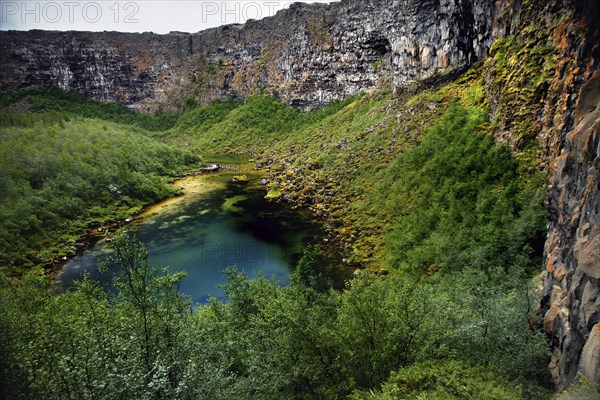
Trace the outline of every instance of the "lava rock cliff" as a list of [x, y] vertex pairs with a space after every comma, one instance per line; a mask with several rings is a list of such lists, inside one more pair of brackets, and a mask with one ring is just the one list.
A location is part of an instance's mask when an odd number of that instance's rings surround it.
[[385, 80], [399, 85], [475, 62], [486, 57], [493, 39], [492, 32], [496, 10], [493, 0], [345, 0], [329, 4], [294, 4], [272, 17], [239, 25], [230, 25], [191, 34], [179, 33], [160, 35], [151, 33], [133, 34], [110, 32], [0, 32], [0, 93], [37, 85], [56, 87], [102, 100], [118, 102], [146, 112], [176, 104], [204, 102], [223, 97], [243, 97], [261, 89], [302, 110], [312, 109], [375, 87]]

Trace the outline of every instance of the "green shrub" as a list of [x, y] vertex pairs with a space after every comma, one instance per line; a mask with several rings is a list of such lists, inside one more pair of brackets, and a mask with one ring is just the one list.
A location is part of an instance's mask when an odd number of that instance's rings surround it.
[[509, 381], [497, 374], [493, 369], [475, 366], [455, 361], [430, 361], [419, 363], [392, 373], [388, 381], [382, 385], [382, 389], [374, 393], [366, 392], [356, 392], [350, 397], [355, 400], [365, 400], [369, 399], [378, 400], [424, 399], [431, 400], [515, 400], [524, 399], [519, 385]]
[[[160, 131], [168, 129], [174, 126], [179, 116], [175, 114], [158, 112], [153, 115], [138, 113], [120, 104], [97, 101], [81, 95], [66, 92], [53, 88], [38, 87], [19, 91], [0, 97], [0, 109], [20, 101], [25, 101], [27, 112], [42, 115], [58, 116], [62, 119], [69, 119], [75, 116], [101, 119], [128, 125], [133, 125], [149, 131]], [[32, 117], [18, 117], [14, 112], [8, 117], [4, 117], [0, 113], [0, 126], [8, 126], [12, 124], [18, 126], [32, 126], [23, 124], [22, 119]], [[40, 117], [33, 117], [37, 122]]]
[[[88, 223], [104, 221], [111, 216], [115, 219], [128, 217], [130, 208], [157, 201], [173, 193], [167, 182], [167, 177], [180, 175], [193, 165], [197, 165], [199, 160], [188, 151], [158, 142], [125, 126], [94, 120], [74, 120], [61, 125], [38, 122], [31, 127], [0, 127], [0, 172], [0, 265], [15, 274], [21, 273], [19, 267], [48, 263], [54, 257], [66, 254], [66, 246], [72, 246], [74, 238], [56, 240], [63, 234], [74, 235], [86, 230]], [[104, 210], [100, 215], [96, 212], [99, 207]]]
[[545, 213], [542, 205], [544, 194], [541, 188], [541, 176], [529, 179], [518, 175], [518, 165], [508, 148], [495, 144], [493, 139], [476, 130], [486, 117], [482, 112], [455, 106], [449, 109], [442, 123], [433, 129], [418, 146], [401, 154], [387, 170], [380, 186], [381, 199], [388, 199], [385, 205], [387, 213], [392, 219], [391, 233], [386, 238], [393, 265], [420, 274], [425, 273], [458, 271], [468, 266], [473, 266], [486, 271], [501, 267], [507, 272], [516, 267], [529, 271], [536, 271], [540, 260], [545, 232]]

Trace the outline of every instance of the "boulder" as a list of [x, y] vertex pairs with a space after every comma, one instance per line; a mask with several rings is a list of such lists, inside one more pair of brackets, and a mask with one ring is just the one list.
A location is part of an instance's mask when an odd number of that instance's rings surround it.
[[600, 323], [597, 323], [590, 332], [590, 335], [582, 351], [580, 363], [580, 372], [592, 382], [600, 382]]

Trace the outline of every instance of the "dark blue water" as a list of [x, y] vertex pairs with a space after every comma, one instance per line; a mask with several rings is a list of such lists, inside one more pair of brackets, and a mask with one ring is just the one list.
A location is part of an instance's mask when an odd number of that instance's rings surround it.
[[[206, 178], [227, 181], [204, 193], [186, 195], [182, 201], [125, 228], [132, 233], [149, 248], [151, 264], [157, 266], [169, 266], [172, 272], [185, 271], [187, 275], [181, 283], [181, 291], [191, 297], [194, 302], [204, 303], [211, 297], [224, 300], [224, 291], [218, 286], [226, 283], [225, 268], [234, 266], [252, 278], [260, 274], [265, 277], [274, 279], [282, 285], [288, 284], [290, 274], [305, 245], [319, 240], [322, 233], [318, 226], [304, 216], [280, 204], [269, 202], [264, 199], [265, 189], [254, 182], [238, 184], [230, 182], [231, 174], [221, 174]], [[106, 242], [100, 242], [92, 248], [87, 250], [70, 261], [59, 276], [63, 288], [67, 289], [87, 271], [93, 279], [105, 283], [111, 281], [111, 275], [98, 272], [98, 266], [111, 252]]]

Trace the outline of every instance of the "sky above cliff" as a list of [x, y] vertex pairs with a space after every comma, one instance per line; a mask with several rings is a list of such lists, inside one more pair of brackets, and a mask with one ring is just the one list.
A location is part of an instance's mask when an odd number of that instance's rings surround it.
[[[132, 1], [98, 0], [93, 1], [61, 0], [0, 0], [0, 30], [29, 30], [33, 29], [60, 30], [143, 32], [167, 33], [171, 31], [194, 32], [225, 24], [242, 23], [249, 19], [259, 19], [273, 15], [278, 11], [287, 7], [295, 1], [266, 0], [254, 1], [220, 0], [216, 1], [202, 0], [142, 0]], [[332, 0], [306, 0], [305, 3], [328, 3]]]

